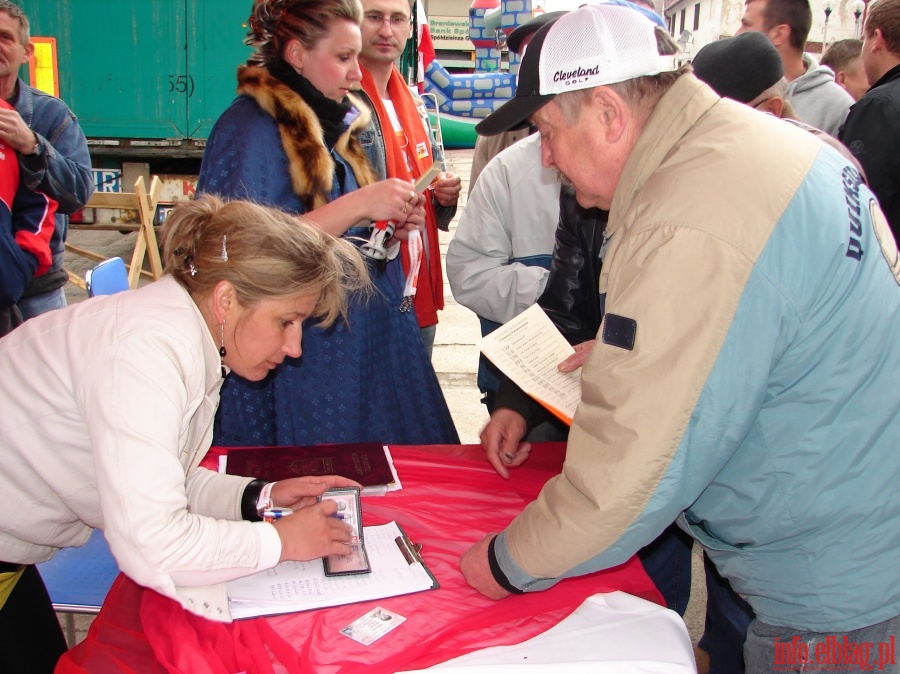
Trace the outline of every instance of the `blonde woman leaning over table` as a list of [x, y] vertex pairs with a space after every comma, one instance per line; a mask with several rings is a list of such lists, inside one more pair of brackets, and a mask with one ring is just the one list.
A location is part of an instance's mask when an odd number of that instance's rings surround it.
[[[34, 564], [50, 559], [59, 548], [84, 545], [94, 527], [103, 530], [121, 570], [135, 581], [181, 602], [186, 609], [213, 620], [230, 621], [224, 583], [288, 560], [304, 560], [342, 552], [350, 539], [349, 528], [331, 515], [335, 504], [314, 502], [327, 487], [357, 484], [342, 477], [285, 480], [269, 488], [258, 480], [214, 473], [197, 466], [211, 444], [213, 421], [224, 376], [229, 369], [250, 381], [260, 381], [286, 357], [300, 357], [302, 333], [308, 318], [327, 326], [342, 320], [351, 291], [370, 289], [364, 264], [353, 246], [275, 209], [208, 197], [176, 207], [162, 234], [166, 274], [161, 280], [136, 290], [91, 300], [37, 317], [0, 340], [0, 446], [4, 452], [0, 478], [0, 579], [11, 592], [0, 610], [0, 671], [36, 671], [34, 664], [48, 658], [47, 672], [66, 645]], [[258, 521], [257, 509], [265, 499], [298, 511], [272, 524]]]

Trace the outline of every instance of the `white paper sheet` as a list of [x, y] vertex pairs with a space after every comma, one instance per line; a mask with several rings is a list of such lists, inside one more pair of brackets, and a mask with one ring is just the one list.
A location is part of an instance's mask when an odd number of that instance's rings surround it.
[[333, 577], [325, 577], [321, 558], [306, 562], [284, 562], [269, 570], [229, 582], [228, 587], [229, 604], [233, 618], [240, 618], [307, 610], [389, 597], [432, 589], [435, 583], [421, 562], [408, 563], [394, 540], [403, 534], [395, 522], [384, 525], [364, 528], [364, 542], [373, 572], [367, 574]]
[[571, 373], [562, 373], [556, 368], [560, 362], [575, 352], [540, 306], [535, 304], [493, 332], [480, 339], [479, 348], [486, 357], [524, 391], [547, 407], [565, 421], [570, 424], [581, 397], [581, 369]]

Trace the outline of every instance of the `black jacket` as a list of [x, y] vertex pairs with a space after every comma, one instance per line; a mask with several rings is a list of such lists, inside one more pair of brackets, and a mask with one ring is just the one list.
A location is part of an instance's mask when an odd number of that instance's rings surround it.
[[[603, 298], [599, 292], [599, 280], [602, 263], [601, 252], [609, 212], [595, 208], [585, 209], [578, 206], [572, 187], [562, 187], [560, 194], [560, 218], [549, 276], [544, 290], [537, 302], [571, 345], [595, 339], [603, 316]], [[496, 407], [506, 407], [522, 414], [529, 429], [552, 416], [541, 406], [507, 378], [503, 378], [497, 396]]]
[[862, 165], [865, 171], [868, 184], [876, 196], [896, 239], [900, 242], [900, 64], [883, 75], [858, 102], [852, 106], [845, 123], [838, 136]]

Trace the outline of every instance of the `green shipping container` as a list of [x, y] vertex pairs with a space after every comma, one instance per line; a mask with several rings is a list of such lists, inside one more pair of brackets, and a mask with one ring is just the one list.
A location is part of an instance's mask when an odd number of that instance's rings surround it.
[[126, 157], [199, 157], [215, 120], [236, 96], [236, 67], [245, 62], [251, 50], [243, 42], [247, 29], [246, 24], [252, 4], [251, 0], [155, 0], [147, 3], [128, 0], [21, 0], [17, 2], [30, 18], [32, 36], [56, 38], [59, 95], [75, 113], [91, 143], [91, 154]]

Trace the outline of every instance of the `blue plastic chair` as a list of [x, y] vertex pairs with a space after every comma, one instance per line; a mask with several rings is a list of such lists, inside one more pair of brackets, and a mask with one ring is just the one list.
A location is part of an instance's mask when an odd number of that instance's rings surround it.
[[102, 262], [86, 272], [85, 276], [86, 286], [89, 297], [114, 294], [129, 289], [128, 272], [124, 262], [121, 257], [113, 257]]
[[99, 611], [111, 586], [120, 571], [101, 530], [94, 530], [87, 543], [83, 547], [62, 549], [49, 561], [36, 565], [47, 589], [55, 611], [65, 615], [66, 637], [69, 648], [75, 645], [74, 613], [96, 615]]

